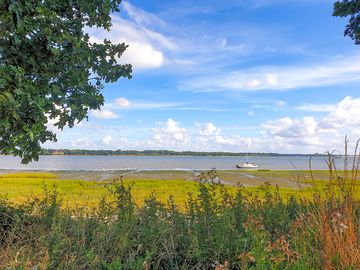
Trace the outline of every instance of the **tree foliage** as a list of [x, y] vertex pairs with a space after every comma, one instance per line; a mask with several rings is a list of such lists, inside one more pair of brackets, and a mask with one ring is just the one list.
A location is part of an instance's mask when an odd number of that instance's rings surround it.
[[100, 27], [110, 31], [111, 23], [111, 13], [119, 11], [120, 0], [0, 0], [0, 153], [21, 156], [23, 164], [37, 159], [41, 149], [41, 144], [47, 141], [56, 141], [56, 134], [47, 128], [47, 124], [51, 118], [55, 125], [60, 130], [67, 126], [72, 127], [86, 117], [90, 109], [99, 109], [104, 102], [104, 98], [100, 91], [105, 83], [117, 81], [120, 77], [131, 78], [131, 65], [119, 63], [119, 58], [127, 48], [127, 44], [112, 44], [108, 39], [101, 43], [92, 42], [85, 30], [94, 27]]
[[341, 1], [338, 1], [334, 3], [334, 8], [333, 15], [335, 16], [342, 17], [346, 17], [350, 16], [349, 22], [346, 26], [344, 33], [345, 36], [349, 36], [354, 42], [356, 45], [360, 45], [360, 0], [345, 0]]

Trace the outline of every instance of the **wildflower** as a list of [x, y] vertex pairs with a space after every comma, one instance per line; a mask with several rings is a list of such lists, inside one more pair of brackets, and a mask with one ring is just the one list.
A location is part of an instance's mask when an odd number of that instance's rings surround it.
[[216, 261], [215, 270], [229, 270], [228, 265], [228, 261], [225, 261], [224, 264], [219, 264], [221, 263], [217, 262]]
[[283, 262], [285, 259], [286, 258], [280, 257], [276, 257], [274, 258], [269, 259], [273, 262], [278, 263], [279, 263]]
[[342, 233], [348, 229], [348, 226], [341, 222], [339, 225], [340, 229], [339, 228], [340, 233]]
[[252, 256], [250, 252], [244, 252], [240, 254], [237, 258], [241, 261], [246, 261], [250, 263], [255, 263], [255, 257], [253, 255]]

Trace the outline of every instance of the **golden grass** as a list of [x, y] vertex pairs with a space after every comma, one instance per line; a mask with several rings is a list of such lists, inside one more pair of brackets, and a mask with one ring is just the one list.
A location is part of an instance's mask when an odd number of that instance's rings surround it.
[[[100, 202], [101, 198], [110, 196], [109, 185], [111, 183], [106, 181], [102, 182], [79, 180], [59, 180], [55, 174], [47, 173], [14, 173], [8, 174], [0, 175], [0, 196], [5, 197], [12, 203], [19, 204], [36, 197], [43, 198], [45, 189], [56, 189], [62, 200], [64, 207], [72, 209], [87, 207], [95, 207]], [[125, 179], [124, 183], [132, 186], [132, 194], [136, 204], [142, 205], [145, 199], [150, 197], [151, 195], [155, 195], [159, 201], [166, 204], [170, 196], [173, 196], [174, 202], [181, 208], [185, 207], [190, 192], [196, 195], [198, 191], [196, 182], [187, 180], [177, 180], [139, 179]], [[313, 189], [309, 188], [301, 190], [297, 190], [288, 188], [279, 188], [280, 195], [285, 199], [293, 195], [304, 198], [311, 198]], [[247, 187], [242, 190], [249, 195], [263, 196], [264, 192], [261, 188], [255, 187]], [[231, 192], [235, 192], [237, 188], [233, 186], [225, 186]], [[271, 186], [270, 189], [275, 189]]]
[[97, 182], [78, 180], [61, 180], [57, 179], [56, 175], [47, 173], [45, 174], [38, 173], [34, 174], [30, 173], [19, 173], [15, 174], [1, 175], [0, 180], [0, 196], [5, 196], [11, 202], [18, 204], [23, 203], [23, 202], [35, 197], [43, 198], [45, 188], [50, 189], [56, 188], [64, 203], [64, 206], [75, 207], [87, 204], [91, 206], [97, 204], [100, 198], [106, 194], [106, 189], [103, 184]]
[[[109, 182], [101, 182], [78, 180], [58, 180], [55, 174], [44, 173], [17, 173], [15, 174], [0, 175], [0, 196], [5, 197], [11, 202], [18, 204], [35, 197], [43, 198], [45, 189], [56, 189], [63, 202], [63, 206], [71, 209], [85, 206], [90, 207], [96, 206], [102, 197], [110, 196], [109, 186]], [[166, 203], [171, 195], [174, 197], [174, 201], [179, 205], [184, 206], [188, 197], [189, 192], [197, 193], [196, 183], [192, 181], [180, 180], [158, 180], [145, 179], [141, 180], [124, 180], [124, 183], [132, 186], [132, 192], [135, 202], [140, 205], [144, 202], [144, 199], [148, 198], [154, 193], [160, 202]]]
[[[56, 189], [62, 200], [64, 207], [72, 209], [97, 206], [101, 198], [110, 196], [109, 187], [110, 181], [102, 181], [68, 180], [58, 179], [57, 175], [52, 173], [28, 172], [20, 172], [0, 175], [0, 197], [7, 197], [11, 203], [19, 204], [36, 197], [43, 198], [45, 189]], [[154, 194], [159, 201], [166, 204], [170, 196], [172, 196], [176, 204], [181, 208], [185, 207], [189, 193], [197, 194], [197, 182], [185, 179], [179, 173], [179, 180], [172, 176], [171, 180], [164, 180], [148, 178], [144, 174], [143, 178], [130, 176], [129, 179], [125, 179], [124, 183], [132, 186], [132, 194], [136, 204], [142, 205], [145, 199]], [[282, 198], [286, 200], [293, 195], [298, 198], [312, 201], [315, 188], [319, 190], [326, 190], [326, 186], [329, 182], [325, 178], [325, 172], [318, 171], [315, 175], [321, 176], [321, 180], [309, 180], [307, 177], [300, 182], [304, 184], [309, 184], [308, 187], [298, 190], [291, 188], [279, 188], [278, 191]], [[271, 171], [269, 172], [252, 172], [252, 174], [278, 178], [289, 177], [295, 173], [292, 171]], [[263, 197], [264, 191], [258, 187], [243, 187], [243, 192], [250, 196], [254, 196]], [[231, 192], [235, 192], [237, 188], [229, 185], [225, 187]], [[360, 193], [356, 192], [356, 196], [360, 197]], [[269, 188], [274, 191], [274, 186]]]

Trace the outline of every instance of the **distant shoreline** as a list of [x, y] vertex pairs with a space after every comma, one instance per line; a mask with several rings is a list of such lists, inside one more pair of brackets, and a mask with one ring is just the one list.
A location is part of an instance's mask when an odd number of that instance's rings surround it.
[[327, 155], [321, 154], [294, 154], [272, 153], [265, 153], [243, 152], [238, 153], [232, 152], [207, 152], [185, 151], [158, 150], [98, 150], [73, 149], [43, 149], [41, 155], [48, 156], [207, 156], [211, 157], [212, 156], [216, 157], [243, 156], [256, 157], [254, 156], [283, 157], [303, 157], [318, 156], [322, 157]]

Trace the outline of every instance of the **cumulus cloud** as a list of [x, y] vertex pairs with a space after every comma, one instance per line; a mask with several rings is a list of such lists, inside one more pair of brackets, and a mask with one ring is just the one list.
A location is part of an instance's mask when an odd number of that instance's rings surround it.
[[124, 146], [128, 143], [128, 139], [123, 137], [115, 138], [112, 137], [114, 136], [108, 135], [102, 139], [102, 143], [103, 145], [112, 147], [113, 149], [117, 149]]
[[282, 118], [274, 121], [268, 121], [262, 124], [262, 133], [266, 141], [276, 149], [282, 149], [294, 152], [325, 151], [332, 150], [328, 147], [341, 149], [344, 136], [348, 135], [354, 142], [359, 134], [360, 120], [360, 98], [346, 97], [336, 104], [327, 106], [330, 111], [327, 116], [317, 120], [313, 117], [305, 117], [301, 119], [293, 119], [289, 117]]
[[125, 63], [129, 63], [133, 66], [134, 70], [141, 69], [148, 69], [161, 67], [164, 63], [164, 58], [163, 53], [159, 50], [154, 49], [152, 45], [140, 42], [130, 41], [129, 44], [130, 44], [126, 51], [123, 55], [122, 60]]
[[350, 96], [346, 97], [336, 105], [333, 111], [329, 115], [329, 116], [324, 119], [320, 122], [320, 126], [325, 129], [332, 129], [348, 127], [352, 127], [358, 129], [360, 125], [360, 98], [357, 99]]
[[252, 136], [242, 134], [243, 129], [239, 127], [221, 128], [214, 122], [196, 123], [192, 126], [184, 126], [179, 122], [170, 117], [166, 122], [158, 123], [156, 128], [141, 130], [141, 138], [129, 140], [120, 136], [119, 129], [102, 130], [102, 136], [91, 141], [86, 138], [71, 141], [70, 145], [74, 147], [99, 148], [106, 146], [112, 149], [159, 149], [209, 151], [223, 151], [242, 152], [246, 151], [259, 152], [306, 153], [323, 152], [334, 149], [342, 149], [344, 136], [347, 135], [354, 142], [360, 134], [360, 98], [346, 97], [335, 104], [330, 104], [332, 109], [326, 116], [309, 116], [298, 118], [284, 117], [264, 122], [259, 126], [253, 127]]
[[[208, 122], [203, 124], [196, 123], [196, 126], [199, 128], [197, 136], [194, 139], [198, 148], [209, 151], [209, 147], [215, 150], [219, 150], [223, 151], [225, 150], [232, 151], [236, 151], [240, 149], [243, 151], [246, 150], [251, 143], [251, 138], [243, 138], [237, 135], [229, 136], [224, 136], [220, 128], [216, 127], [212, 122]], [[227, 147], [233, 147], [232, 148]]]
[[[242, 139], [241, 137], [237, 136], [229, 137], [225, 137], [221, 135], [216, 135], [214, 138], [214, 142], [219, 145], [226, 145], [236, 147], [244, 147], [244, 143], [248, 142], [247, 141], [247, 139]], [[245, 149], [247, 148], [242, 148]]]
[[169, 118], [163, 127], [153, 129], [153, 141], [157, 144], [165, 146], [163, 147], [170, 146], [175, 146], [189, 142], [189, 136], [186, 128], [181, 127], [179, 122], [174, 121], [173, 119]]
[[98, 119], [115, 119], [119, 118], [119, 115], [114, 112], [107, 109], [102, 109], [104, 110], [94, 110], [90, 112], [90, 115]]
[[315, 134], [317, 127], [317, 123], [313, 117], [305, 117], [300, 120], [294, 120], [288, 117], [284, 117], [275, 121], [268, 121], [262, 125], [263, 131], [268, 134], [275, 136], [284, 137], [289, 137], [294, 138], [307, 136]]
[[126, 147], [133, 149], [166, 149], [182, 151], [244, 151], [249, 148], [253, 142], [258, 141], [257, 139], [243, 138], [239, 136], [226, 136], [221, 133], [221, 129], [217, 127], [212, 122], [202, 123], [195, 123], [195, 127], [184, 127], [178, 122], [171, 118], [170, 118], [164, 123], [159, 123], [160, 126], [152, 129], [152, 137], [147, 140], [141, 140], [133, 142], [127, 142]]
[[123, 43], [130, 44], [120, 59], [121, 63], [129, 63], [133, 65], [134, 70], [158, 68], [164, 64], [164, 55], [160, 48], [155, 47], [154, 41], [148, 36], [144, 30], [132, 22], [119, 17], [113, 16], [111, 31], [108, 32], [96, 29], [91, 29], [89, 30], [91, 42], [102, 43], [105, 38], [115, 43]]
[[203, 136], [206, 136], [219, 135], [221, 131], [220, 129], [216, 127], [213, 123], [209, 122], [202, 125], [199, 131], [199, 134]]

